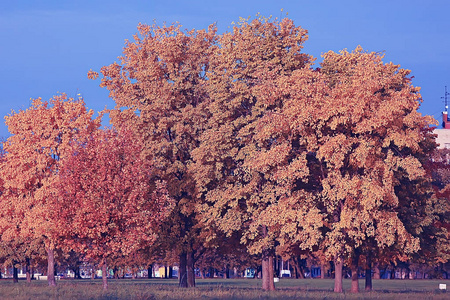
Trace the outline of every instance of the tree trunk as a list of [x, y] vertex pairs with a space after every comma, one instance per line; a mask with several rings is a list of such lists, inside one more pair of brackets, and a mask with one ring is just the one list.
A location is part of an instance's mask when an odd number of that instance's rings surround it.
[[356, 254], [355, 252], [352, 256], [351, 269], [351, 292], [354, 293], [359, 293], [359, 288], [358, 273], [359, 253], [357, 253], [355, 249]]
[[103, 289], [105, 292], [108, 288], [107, 275], [107, 267], [106, 258], [104, 258], [102, 264], [102, 279]]
[[365, 289], [366, 291], [370, 291], [373, 289], [372, 286], [372, 258], [370, 254], [371, 253], [368, 253], [366, 258], [367, 262], [366, 268]]
[[152, 278], [153, 264], [150, 264], [148, 267], [148, 279], [151, 279]]
[[274, 277], [281, 277], [280, 261], [279, 260], [277, 256], [274, 256], [273, 261], [274, 259]]
[[29, 283], [31, 283], [31, 276], [30, 259], [28, 258], [26, 258], [26, 263], [25, 267], [26, 275], [26, 281]]
[[268, 250], [264, 250], [263, 252], [262, 263], [262, 289], [265, 290], [271, 291], [275, 290], [274, 279], [274, 274], [273, 257]]
[[179, 287], [183, 288], [187, 288], [188, 287], [187, 278], [187, 256], [186, 252], [182, 252], [179, 257], [180, 260], [179, 265]]
[[54, 249], [50, 247], [49, 247], [47, 251], [48, 255], [48, 266], [47, 271], [48, 285], [51, 286], [56, 286], [55, 273], [54, 251]]
[[205, 269], [201, 269], [200, 273], [201, 277], [201, 279], [205, 279]]
[[325, 263], [323, 262], [321, 262], [320, 271], [321, 269], [321, 277], [319, 278], [324, 279], [325, 279]]
[[296, 256], [295, 255], [292, 259], [293, 263], [293, 269], [295, 273], [295, 278], [297, 279], [302, 278], [303, 280], [304, 276], [302, 273], [300, 266], [299, 267], [300, 262], [300, 258]]
[[230, 278], [230, 274], [228, 273], [230, 273], [229, 266], [226, 264], [225, 263], [224, 270], [224, 278], [228, 279]]
[[374, 279], [379, 279], [381, 278], [380, 274], [380, 270], [378, 264], [375, 264], [374, 267]]
[[343, 287], [342, 283], [343, 277], [342, 270], [343, 272], [343, 259], [339, 257], [336, 257], [334, 262], [335, 266], [335, 271], [334, 288], [334, 292], [341, 293], [343, 292]]
[[13, 269], [13, 283], [18, 283], [18, 270], [15, 266], [15, 264], [14, 262]]
[[195, 270], [194, 266], [195, 262], [194, 253], [193, 251], [189, 251], [187, 254], [187, 279], [188, 287], [195, 287]]
[[389, 279], [395, 279], [395, 268], [392, 268]]

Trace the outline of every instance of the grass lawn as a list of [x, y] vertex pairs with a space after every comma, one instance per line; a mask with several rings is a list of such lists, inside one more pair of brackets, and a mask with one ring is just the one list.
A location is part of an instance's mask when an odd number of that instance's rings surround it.
[[450, 292], [444, 293], [438, 289], [439, 283], [447, 283], [450, 289], [450, 281], [446, 280], [373, 280], [374, 292], [364, 292], [364, 280], [360, 280], [361, 294], [352, 294], [348, 292], [350, 288], [350, 280], [344, 280], [344, 294], [337, 294], [332, 292], [334, 284], [332, 279], [287, 279], [283, 278], [276, 284], [277, 290], [273, 292], [267, 292], [261, 291], [261, 281], [257, 279], [200, 279], [196, 281], [197, 287], [193, 289], [182, 289], [178, 288], [176, 279], [141, 279], [133, 280], [129, 279], [109, 280], [109, 289], [106, 293], [102, 291], [101, 279], [93, 280], [62, 280], [57, 282], [57, 287], [53, 288], [48, 287], [46, 281], [33, 281], [30, 285], [24, 281], [14, 284], [9, 280], [0, 280], [0, 299], [65, 299], [134, 299], [138, 300], [165, 299], [423, 299], [450, 299]]

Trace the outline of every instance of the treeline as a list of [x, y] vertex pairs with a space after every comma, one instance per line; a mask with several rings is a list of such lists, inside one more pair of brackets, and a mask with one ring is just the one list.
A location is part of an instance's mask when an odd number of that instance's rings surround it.
[[[35, 99], [29, 109], [11, 113], [5, 120], [11, 135], [4, 143], [0, 174], [2, 191], [0, 209], [1, 259], [6, 264], [29, 264], [47, 257], [49, 285], [55, 285], [54, 274], [55, 253], [101, 265], [105, 275], [108, 265], [149, 265], [157, 260], [179, 265], [179, 287], [195, 287], [195, 269], [202, 262], [232, 257], [244, 263], [260, 264], [264, 290], [274, 290], [274, 257], [295, 258], [315, 257], [320, 263], [333, 262], [336, 292], [342, 292], [343, 266], [349, 266], [352, 274], [352, 291], [358, 292], [358, 269], [362, 267], [370, 272], [373, 266], [399, 262], [418, 263], [434, 266], [448, 262], [449, 190], [446, 159], [437, 157], [435, 138], [430, 127], [435, 121], [417, 111], [422, 100], [418, 88], [412, 85], [409, 71], [382, 61], [383, 55], [357, 48], [353, 51], [325, 52], [319, 67], [314, 68], [315, 57], [301, 52], [308, 33], [288, 18], [282, 20], [258, 19], [242, 20], [228, 32], [219, 35], [214, 24], [206, 30], [184, 30], [177, 24], [169, 26], [139, 25], [137, 34], [125, 46], [119, 61], [87, 74], [92, 80], [101, 77], [101, 86], [108, 89], [117, 106], [95, 118], [81, 99], [69, 99], [63, 94], [46, 101]], [[112, 128], [99, 128], [103, 114], [109, 114]], [[103, 276], [105, 290], [108, 280]]]

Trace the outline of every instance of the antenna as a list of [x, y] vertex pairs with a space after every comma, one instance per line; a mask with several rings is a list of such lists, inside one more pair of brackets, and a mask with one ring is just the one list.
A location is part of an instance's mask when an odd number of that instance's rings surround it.
[[441, 99], [444, 99], [445, 107], [445, 112], [447, 112], [448, 108], [448, 103], [447, 96], [450, 95], [450, 93], [447, 92], [447, 86], [445, 86], [445, 92], [444, 97], [441, 97]]

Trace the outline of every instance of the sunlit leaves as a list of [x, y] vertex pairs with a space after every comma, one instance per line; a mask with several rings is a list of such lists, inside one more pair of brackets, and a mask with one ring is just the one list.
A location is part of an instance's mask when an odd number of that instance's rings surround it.
[[69, 229], [69, 238], [67, 243], [85, 254], [87, 258], [93, 258], [97, 261], [107, 258], [123, 255], [128, 255], [144, 245], [154, 242], [159, 224], [163, 222], [172, 209], [172, 202], [167, 193], [165, 186], [162, 182], [152, 182], [151, 176], [154, 169], [152, 165], [140, 157], [142, 150], [142, 145], [138, 139], [134, 139], [131, 131], [124, 129], [118, 131], [111, 129], [97, 130], [83, 142], [74, 145], [71, 156], [66, 160], [61, 172], [60, 196], [63, 200], [58, 207], [61, 213], [71, 225]]

